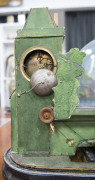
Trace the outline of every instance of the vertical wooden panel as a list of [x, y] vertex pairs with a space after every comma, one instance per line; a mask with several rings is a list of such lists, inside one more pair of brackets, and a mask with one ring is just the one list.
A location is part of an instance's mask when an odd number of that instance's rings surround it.
[[58, 26], [58, 13], [54, 13], [54, 20], [56, 25]]

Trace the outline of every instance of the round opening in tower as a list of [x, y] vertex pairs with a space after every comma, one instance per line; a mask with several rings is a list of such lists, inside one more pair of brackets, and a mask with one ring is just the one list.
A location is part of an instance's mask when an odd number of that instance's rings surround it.
[[26, 79], [30, 81], [30, 79], [33, 73], [39, 69], [48, 69], [54, 72], [55, 73], [56, 73], [57, 67], [57, 61], [54, 54], [48, 49], [44, 47], [33, 47], [28, 49], [23, 53], [20, 63], [20, 69], [23, 75]]

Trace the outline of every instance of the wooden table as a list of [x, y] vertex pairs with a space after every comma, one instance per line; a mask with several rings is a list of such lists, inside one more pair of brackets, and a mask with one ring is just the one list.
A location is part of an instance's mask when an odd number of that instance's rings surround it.
[[6, 113], [6, 112], [2, 110], [2, 112], [0, 109], [0, 180], [4, 180], [4, 178], [2, 172], [3, 158], [3, 154], [6, 150], [7, 148], [11, 146], [11, 124], [10, 117], [10, 113]]

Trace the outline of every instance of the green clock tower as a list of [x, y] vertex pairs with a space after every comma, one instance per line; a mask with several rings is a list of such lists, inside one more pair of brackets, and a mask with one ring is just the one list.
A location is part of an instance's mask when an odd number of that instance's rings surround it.
[[[17, 173], [20, 180], [22, 175], [25, 175], [26, 179], [37, 178], [34, 174], [37, 173], [40, 178], [47, 176], [49, 178], [47, 173], [52, 174], [49, 176], [57, 178], [57, 176], [61, 178], [64, 176], [64, 180], [69, 180], [69, 175], [65, 176], [64, 172], [67, 171], [72, 174], [73, 171], [88, 171], [95, 168], [95, 163], [90, 162], [90, 167], [84, 152], [86, 148], [94, 148], [95, 142], [95, 124], [94, 120], [95, 116], [95, 111], [93, 108], [93, 117], [89, 116], [90, 110], [77, 108], [76, 107], [79, 102], [79, 98], [77, 94], [77, 90], [80, 84], [76, 77], [82, 76], [83, 69], [81, 65], [82, 61], [85, 56], [85, 53], [76, 48], [72, 49], [64, 55], [62, 53], [62, 46], [64, 35], [64, 29], [61, 27], [57, 27], [53, 21], [47, 8], [35, 8], [30, 10], [28, 18], [22, 30], [18, 30], [16, 39], [15, 40], [15, 70], [16, 88], [11, 97], [11, 110], [12, 132], [12, 144], [11, 149], [6, 151], [4, 158], [5, 165], [10, 169], [8, 173], [12, 170]], [[34, 76], [34, 83], [41, 82], [32, 87], [32, 80]], [[50, 90], [48, 94], [42, 93], [49, 89]], [[77, 158], [76, 156], [77, 149], [80, 149]], [[75, 179], [77, 179], [78, 174], [75, 174]], [[40, 88], [40, 94], [37, 92]], [[60, 171], [62, 172], [62, 177], [59, 172]]]

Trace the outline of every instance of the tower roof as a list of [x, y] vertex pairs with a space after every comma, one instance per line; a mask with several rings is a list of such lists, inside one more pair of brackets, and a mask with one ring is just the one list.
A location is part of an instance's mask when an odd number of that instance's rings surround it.
[[50, 14], [48, 8], [33, 8], [32, 10], [31, 8], [29, 15], [28, 14], [28, 19], [27, 20], [24, 28], [28, 28], [26, 29], [33, 28], [54, 28], [55, 26]]
[[64, 36], [64, 31], [62, 27], [56, 27], [55, 23], [53, 21], [49, 12], [48, 8], [35, 8], [31, 9], [26, 22], [22, 30], [18, 30], [18, 38], [19, 36], [22, 37], [39, 37], [56, 36]]

